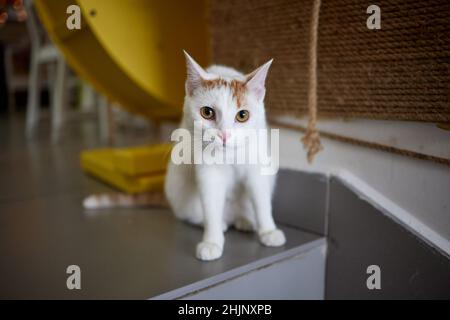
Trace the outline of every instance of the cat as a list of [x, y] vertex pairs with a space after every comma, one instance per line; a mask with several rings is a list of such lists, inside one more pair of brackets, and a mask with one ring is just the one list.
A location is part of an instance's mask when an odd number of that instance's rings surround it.
[[[164, 188], [165, 196], [168, 204], [178, 219], [203, 227], [203, 237], [196, 247], [196, 258], [205, 261], [215, 260], [222, 256], [225, 240], [224, 233], [230, 225], [239, 230], [257, 232], [260, 242], [266, 246], [283, 246], [286, 241], [283, 231], [277, 228], [273, 219], [271, 201], [277, 175], [262, 175], [259, 164], [209, 164], [203, 163], [179, 164], [169, 161]], [[265, 82], [272, 60], [269, 61], [249, 74], [245, 75], [229, 67], [213, 65], [205, 70], [185, 51], [187, 74], [183, 112], [180, 128], [187, 130], [194, 137], [194, 123], [200, 123], [203, 129], [215, 133], [212, 142], [215, 149], [222, 151], [240, 148], [242, 141], [239, 136], [242, 129], [258, 130], [267, 128], [264, 104]], [[89, 197], [83, 202], [86, 208], [108, 207], [118, 205], [131, 205], [136, 198], [139, 205], [159, 205], [160, 201], [154, 197], [118, 196], [114, 198], [103, 195]]]
[[[213, 260], [221, 257], [224, 245], [224, 231], [231, 225], [238, 229], [246, 231], [257, 231], [261, 242], [267, 246], [282, 246], [286, 240], [283, 232], [276, 227], [272, 215], [271, 200], [277, 175], [262, 175], [258, 165], [208, 164], [185, 164], [179, 165], [169, 162], [165, 185], [166, 197], [176, 217], [204, 227], [203, 240], [196, 246], [196, 257], [201, 260]], [[215, 141], [217, 148], [237, 148], [239, 129], [267, 129], [264, 105], [265, 81], [272, 59], [248, 75], [243, 74], [229, 67], [214, 65], [205, 70], [185, 52], [187, 71], [187, 79], [185, 85], [185, 99], [183, 109], [183, 116], [180, 127], [188, 130], [193, 134], [194, 121], [200, 122], [203, 128], [216, 131]]]

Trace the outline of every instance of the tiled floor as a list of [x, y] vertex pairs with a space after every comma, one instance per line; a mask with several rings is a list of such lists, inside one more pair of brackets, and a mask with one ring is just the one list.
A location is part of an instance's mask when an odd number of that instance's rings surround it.
[[[206, 263], [196, 260], [194, 256], [195, 245], [201, 238], [201, 230], [174, 220], [170, 212], [166, 210], [134, 209], [116, 209], [94, 212], [85, 211], [81, 205], [82, 199], [91, 193], [109, 191], [108, 187], [83, 174], [79, 165], [79, 154], [81, 150], [100, 146], [95, 121], [89, 119], [68, 124], [60, 143], [56, 145], [50, 143], [50, 132], [45, 122], [30, 141], [24, 138], [23, 118], [0, 118], [0, 298], [149, 298], [279, 253], [319, 238], [315, 235], [286, 227], [288, 242], [284, 248], [266, 248], [260, 245], [254, 235], [231, 231], [226, 234], [227, 242], [223, 258], [214, 262]], [[69, 291], [66, 286], [66, 267], [73, 264], [80, 265], [82, 274], [82, 290]], [[119, 136], [119, 144], [137, 144], [147, 142], [144, 135], [137, 133], [133, 135]]]

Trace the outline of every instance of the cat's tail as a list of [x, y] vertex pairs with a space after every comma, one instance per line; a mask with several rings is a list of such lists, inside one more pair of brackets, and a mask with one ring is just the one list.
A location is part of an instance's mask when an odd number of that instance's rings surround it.
[[147, 207], [164, 208], [168, 208], [168, 203], [163, 193], [164, 192], [148, 192], [150, 193], [135, 194], [113, 193], [109, 193], [97, 194], [91, 195], [84, 199], [83, 204], [84, 209], [98, 209], [120, 207]]

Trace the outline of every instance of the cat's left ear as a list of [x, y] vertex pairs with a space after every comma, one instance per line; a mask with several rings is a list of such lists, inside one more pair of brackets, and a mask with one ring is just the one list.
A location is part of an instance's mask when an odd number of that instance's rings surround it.
[[247, 80], [246, 81], [246, 85], [248, 89], [254, 93], [259, 101], [263, 101], [265, 94], [265, 81], [270, 67], [273, 61], [273, 59], [270, 60], [246, 76]]

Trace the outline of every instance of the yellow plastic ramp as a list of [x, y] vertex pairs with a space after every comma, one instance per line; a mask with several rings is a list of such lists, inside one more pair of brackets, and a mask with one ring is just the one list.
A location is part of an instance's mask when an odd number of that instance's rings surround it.
[[[131, 112], [154, 120], [173, 119], [180, 117], [184, 93], [185, 65], [182, 49], [188, 50], [201, 64], [207, 64], [209, 55], [208, 50], [207, 9], [206, 0], [77, 0], [35, 0], [37, 11], [45, 27], [52, 39], [62, 52], [70, 66], [82, 77], [111, 100], [117, 102]], [[74, 4], [80, 7], [82, 15], [82, 26], [80, 30], [70, 30], [66, 27], [67, 7]]]

